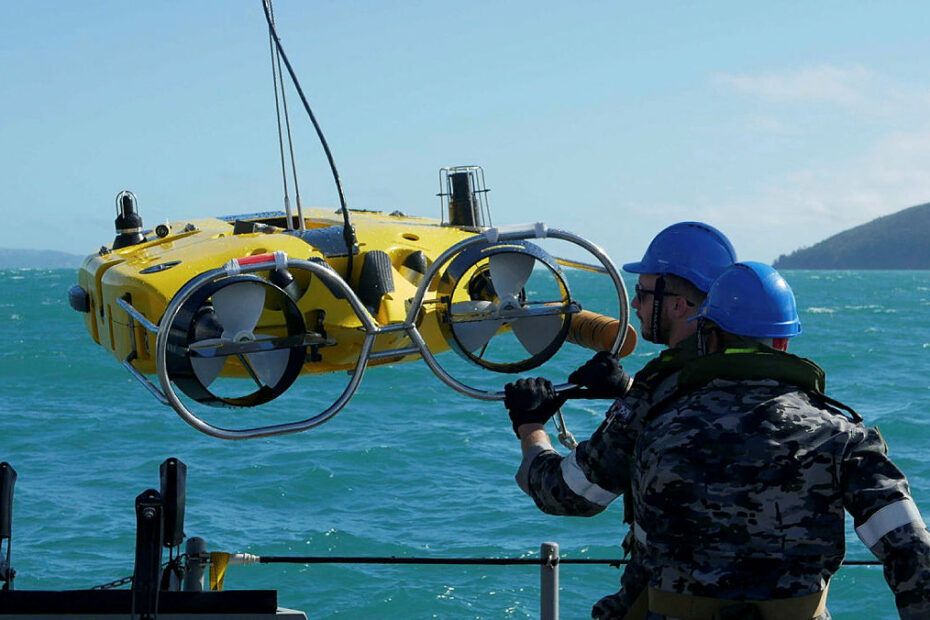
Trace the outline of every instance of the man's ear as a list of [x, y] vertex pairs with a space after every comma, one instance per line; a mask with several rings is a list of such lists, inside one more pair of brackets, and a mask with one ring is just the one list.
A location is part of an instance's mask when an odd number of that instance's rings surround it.
[[680, 318], [687, 318], [689, 315], [689, 309], [691, 308], [684, 297], [680, 296], [672, 296], [666, 298], [666, 302], [670, 302], [671, 309], [675, 317]]

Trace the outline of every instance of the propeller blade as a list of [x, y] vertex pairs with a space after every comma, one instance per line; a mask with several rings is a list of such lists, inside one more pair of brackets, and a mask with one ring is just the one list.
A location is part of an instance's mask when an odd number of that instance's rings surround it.
[[257, 324], [264, 307], [265, 295], [265, 287], [258, 283], [252, 282], [237, 282], [219, 289], [213, 293], [212, 300], [218, 323], [223, 327], [223, 337], [233, 339], [242, 332], [251, 333]]
[[284, 349], [277, 349], [255, 353], [245, 354], [245, 357], [262, 383], [268, 386], [273, 386], [277, 384], [286, 371], [290, 356], [290, 350], [286, 348]]
[[522, 345], [532, 355], [537, 355], [543, 351], [557, 338], [562, 326], [564, 318], [562, 315], [554, 314], [540, 316], [519, 318], [511, 323], [511, 327], [515, 335]]
[[[193, 371], [197, 379], [204, 387], [208, 387], [219, 375], [227, 359], [227, 356], [206, 357], [192, 356], [190, 359]], [[207, 346], [211, 345], [219, 346], [223, 344], [223, 339], [219, 338], [212, 338], [198, 341], [198, 345]]]
[[[472, 321], [453, 322], [452, 329], [461, 346], [469, 352], [473, 352], [484, 346], [495, 334], [503, 323], [500, 319], [483, 318]], [[453, 317], [464, 314], [491, 312], [494, 306], [493, 302], [482, 300], [471, 300], [452, 304], [451, 313]]]
[[492, 255], [489, 260], [490, 273], [493, 286], [498, 295], [502, 297], [509, 295], [514, 296], [518, 295], [531, 275], [536, 259], [528, 254], [516, 252], [506, 252]]
[[452, 326], [457, 339], [463, 348], [469, 352], [473, 352], [479, 349], [489, 342], [504, 322], [499, 319], [488, 320], [459, 323]]

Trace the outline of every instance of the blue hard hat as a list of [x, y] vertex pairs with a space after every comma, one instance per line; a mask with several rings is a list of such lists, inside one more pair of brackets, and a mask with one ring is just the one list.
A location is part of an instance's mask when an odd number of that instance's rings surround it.
[[623, 270], [631, 273], [644, 274], [673, 274], [686, 279], [702, 291], [707, 292], [716, 278], [728, 267], [736, 261], [736, 254], [732, 245], [723, 233], [711, 226], [700, 222], [681, 222], [670, 226], [660, 232], [649, 245], [641, 261], [623, 265]]
[[705, 300], [693, 320], [702, 317], [713, 321], [724, 331], [736, 335], [759, 338], [790, 338], [802, 332], [794, 294], [785, 279], [772, 267], [763, 263], [747, 261], [731, 265], [712, 285]]

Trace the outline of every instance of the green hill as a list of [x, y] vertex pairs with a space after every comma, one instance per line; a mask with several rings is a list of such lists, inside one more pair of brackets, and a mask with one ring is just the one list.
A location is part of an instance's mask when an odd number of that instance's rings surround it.
[[76, 269], [80, 267], [83, 257], [78, 255], [51, 250], [16, 249], [0, 248], [0, 269], [36, 268], [45, 269], [65, 268]]
[[810, 247], [799, 249], [787, 255], [780, 255], [773, 264], [777, 269], [901, 269], [930, 270], [930, 203], [909, 208], [850, 229], [833, 236]]

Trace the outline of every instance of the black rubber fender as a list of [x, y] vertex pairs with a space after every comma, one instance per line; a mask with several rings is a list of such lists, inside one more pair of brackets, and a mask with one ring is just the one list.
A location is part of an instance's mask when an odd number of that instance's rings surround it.
[[370, 312], [377, 313], [383, 295], [395, 290], [390, 256], [386, 252], [379, 250], [366, 252], [361, 270], [357, 292], [360, 299]]

